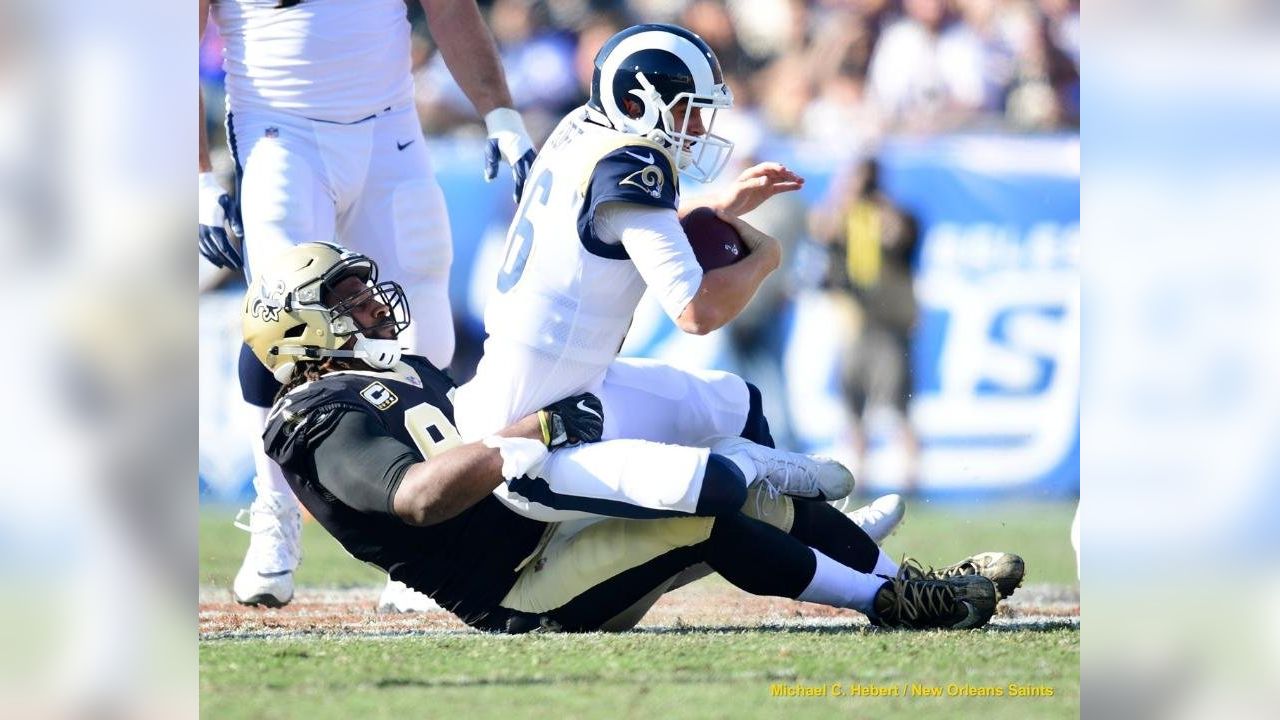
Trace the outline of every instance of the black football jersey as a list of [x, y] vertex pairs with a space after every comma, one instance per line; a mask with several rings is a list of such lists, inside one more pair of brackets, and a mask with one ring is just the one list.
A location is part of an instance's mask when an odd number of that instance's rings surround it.
[[[332, 373], [295, 389], [279, 400], [268, 418], [264, 439], [267, 454], [278, 462], [301, 503], [352, 556], [386, 570], [391, 577], [431, 596], [438, 603], [471, 625], [487, 629], [499, 629], [506, 622], [498, 603], [515, 582], [517, 566], [535, 550], [548, 524], [517, 515], [491, 495], [450, 520], [428, 527], [409, 526], [392, 513], [391, 500], [408, 464], [426, 459], [462, 443], [453, 425], [452, 380], [421, 357], [405, 355], [402, 366], [387, 372], [351, 371]], [[379, 442], [399, 450], [403, 457], [390, 459], [367, 450]], [[354, 421], [365, 429], [356, 442], [344, 429]]]

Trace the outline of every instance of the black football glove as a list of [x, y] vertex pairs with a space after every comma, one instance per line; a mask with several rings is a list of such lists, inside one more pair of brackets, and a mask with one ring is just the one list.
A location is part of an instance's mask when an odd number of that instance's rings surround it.
[[553, 403], [539, 412], [538, 416], [542, 432], [542, 440], [549, 449], [553, 450], [563, 446], [600, 441], [603, 429], [603, 409], [600, 401], [594, 394], [582, 393]]

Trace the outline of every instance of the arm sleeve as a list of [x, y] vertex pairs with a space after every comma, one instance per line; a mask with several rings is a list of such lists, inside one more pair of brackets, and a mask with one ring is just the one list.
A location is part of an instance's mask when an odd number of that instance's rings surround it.
[[619, 202], [614, 202], [601, 206], [596, 213], [595, 226], [597, 235], [605, 242], [622, 244], [650, 289], [654, 292], [665, 312], [674, 322], [695, 296], [701, 284], [704, 273], [696, 258], [674, 210]]
[[398, 487], [409, 467], [423, 458], [416, 450], [388, 434], [377, 419], [364, 412], [352, 410], [343, 413], [330, 424], [328, 432], [313, 442], [313, 452], [317, 479], [322, 487], [330, 492], [345, 504], [360, 512], [395, 515], [393, 501]]

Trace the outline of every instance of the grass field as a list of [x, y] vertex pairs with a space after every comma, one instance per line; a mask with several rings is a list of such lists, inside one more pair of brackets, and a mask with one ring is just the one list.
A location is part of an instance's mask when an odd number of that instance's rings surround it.
[[[884, 545], [895, 557], [908, 550], [928, 563], [950, 562], [978, 550], [1007, 549], [1024, 555], [1028, 569], [1026, 584], [992, 625], [978, 632], [883, 632], [867, 626], [859, 616], [781, 600], [753, 605], [722, 581], [708, 579], [663, 598], [639, 630], [623, 634], [488, 636], [470, 632], [438, 613], [387, 620], [371, 611], [382, 577], [349, 557], [312, 522], [304, 526], [304, 561], [298, 572], [299, 599], [281, 611], [242, 609], [225, 600], [248, 538], [229, 524], [234, 510], [205, 508], [201, 522], [201, 715], [212, 718], [379, 718], [662, 717], [943, 717], [980, 715], [985, 718], [1076, 717], [1079, 709], [1079, 631], [1074, 559], [1067, 537], [1073, 504], [975, 506], [914, 504], [901, 530]], [[783, 687], [824, 688], [826, 695], [815, 697], [774, 696]], [[1052, 696], [1010, 696], [1010, 685], [1052, 689]], [[1004, 696], [983, 698], [947, 693], [987, 687], [999, 688]], [[869, 687], [899, 696], [850, 695], [851, 687]], [[913, 685], [936, 689], [942, 697], [912, 695]]]

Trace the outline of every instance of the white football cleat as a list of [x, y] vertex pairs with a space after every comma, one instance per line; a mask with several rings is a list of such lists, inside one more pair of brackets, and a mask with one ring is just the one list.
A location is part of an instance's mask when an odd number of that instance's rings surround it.
[[441, 610], [440, 606], [428, 596], [409, 587], [405, 583], [389, 578], [381, 594], [377, 607], [379, 613], [406, 613], [425, 612]]
[[833, 459], [783, 451], [760, 445], [744, 438], [735, 437], [717, 440], [711, 447], [712, 452], [728, 456], [746, 457], [757, 469], [756, 482], [763, 482], [777, 492], [798, 497], [831, 501], [846, 497], [853, 491], [855, 481], [851, 472], [843, 465]]
[[246, 511], [242, 509], [235, 522], [236, 526], [249, 532], [251, 536], [249, 548], [233, 583], [233, 594], [236, 602], [247, 605], [263, 605], [274, 608], [282, 607], [290, 602], [294, 593], [294, 572], [300, 561], [301, 515], [292, 497], [275, 498], [259, 495], [248, 509], [249, 521], [247, 525], [239, 521]]
[[869, 536], [878, 545], [896, 530], [904, 516], [906, 507], [902, 497], [897, 494], [889, 494], [880, 497], [868, 504], [850, 511], [845, 511], [842, 504], [846, 507], [851, 504], [850, 498], [831, 504], [843, 512]]

